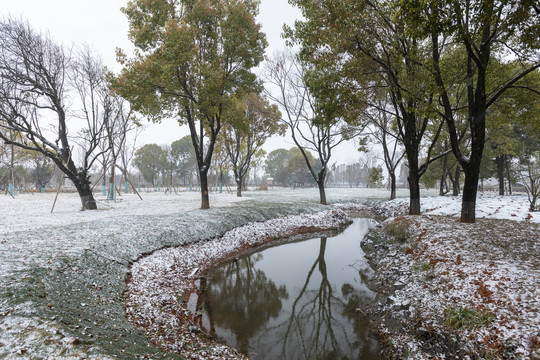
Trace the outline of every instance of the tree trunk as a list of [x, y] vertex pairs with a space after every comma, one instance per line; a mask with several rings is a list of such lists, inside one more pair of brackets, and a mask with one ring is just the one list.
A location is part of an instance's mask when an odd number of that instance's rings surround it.
[[317, 184], [319, 189], [320, 199], [320, 204], [325, 205], [327, 205], [327, 202], [325, 190], [326, 170], [324, 166], [319, 173], [318, 172], [316, 182]]
[[391, 190], [390, 200], [392, 200], [396, 198], [396, 177], [395, 172], [389, 172], [391, 184], [390, 182], [390, 186]]
[[236, 176], [237, 192], [237, 197], [242, 197], [242, 193], [243, 181], [242, 177]]
[[452, 180], [453, 190], [453, 196], [458, 196], [460, 192], [460, 175], [461, 173], [459, 164], [456, 164], [455, 173], [454, 179]]
[[447, 173], [447, 169], [448, 155], [447, 155], [443, 157], [442, 162], [442, 168], [440, 181], [439, 192], [439, 196], [445, 196], [446, 194], [445, 188]]
[[125, 193], [127, 194], [129, 191], [128, 183], [129, 185], [129, 183], [127, 170], [123, 170], [123, 172], [122, 172], [125, 184]]
[[506, 156], [504, 160], [506, 167], [507, 176], [508, 182], [508, 194], [511, 195], [512, 195], [512, 181], [510, 167], [510, 157], [508, 156]]
[[174, 165], [171, 161], [169, 182], [170, 190], [172, 190], [173, 186], [173, 165]]
[[15, 189], [14, 168], [14, 161], [15, 157], [14, 150], [14, 146], [12, 143], [11, 147], [11, 151], [10, 168], [10, 181], [12, 185], [10, 190], [11, 192], [11, 196], [14, 196]]
[[407, 180], [408, 180], [410, 195], [410, 202], [409, 215], [420, 215], [421, 208], [420, 203], [420, 187], [419, 182], [420, 178], [418, 162], [418, 151], [413, 146], [409, 145], [409, 148], [407, 152], [408, 156], [409, 172]]
[[107, 170], [106, 161], [104, 158], [103, 163], [103, 174], [101, 182], [102, 182], [102, 194], [103, 196], [107, 196]]
[[420, 201], [420, 189], [418, 172], [410, 168], [408, 179], [409, 186], [410, 192], [410, 202], [409, 215], [420, 215], [421, 208]]
[[320, 181], [317, 183], [318, 185], [320, 197], [320, 204], [325, 205], [327, 205], [327, 203], [325, 191], [324, 181]]
[[536, 189], [532, 194], [530, 202], [530, 206], [529, 210], [532, 212], [535, 212], [536, 210], [537, 194], [536, 196], [537, 192]]
[[[476, 200], [479, 184], [480, 171], [485, 139], [485, 114], [478, 114], [475, 121], [478, 127], [476, 130], [476, 141], [473, 141], [471, 147], [471, 155], [470, 160], [465, 164], [461, 164], [465, 175], [465, 180], [463, 190], [461, 218], [461, 222], [466, 223], [475, 223], [475, 210]], [[478, 124], [482, 124], [479, 127]]]
[[109, 181], [109, 187], [108, 200], [114, 200], [115, 196], [115, 163], [114, 161], [111, 167]]
[[208, 184], [207, 172], [205, 171], [200, 171], [199, 173], [200, 177], [201, 195], [201, 209], [209, 209], [210, 207], [209, 197]]
[[404, 106], [400, 106], [401, 112], [403, 116], [404, 132], [403, 144], [404, 144], [409, 167], [409, 173], [407, 178], [410, 192], [410, 198], [409, 215], [420, 215], [421, 208], [420, 203], [420, 186], [419, 182], [420, 178], [419, 157], [419, 149], [421, 138], [417, 137], [417, 119], [414, 113], [410, 113], [404, 109]]
[[465, 175], [465, 180], [463, 189], [463, 193], [461, 215], [461, 222], [468, 223], [475, 223], [475, 211], [476, 199], [478, 190], [479, 170], [479, 165], [477, 168], [471, 165], [464, 169]]
[[81, 210], [97, 210], [97, 204], [93, 196], [93, 193], [90, 185], [91, 185], [89, 180], [85, 173], [81, 173], [78, 178], [74, 179], [70, 178], [70, 179], [74, 184], [77, 190], [81, 200], [82, 206]]
[[500, 155], [496, 157], [495, 161], [497, 169], [497, 174], [499, 185], [499, 193], [500, 197], [505, 195], [504, 178], [504, 155]]

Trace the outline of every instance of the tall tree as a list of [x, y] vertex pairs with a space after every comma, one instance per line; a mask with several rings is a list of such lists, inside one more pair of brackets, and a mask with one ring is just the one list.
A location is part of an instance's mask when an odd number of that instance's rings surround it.
[[[368, 126], [371, 130], [368, 137], [377, 144], [382, 146], [385, 166], [388, 173], [390, 184], [390, 199], [396, 199], [396, 188], [397, 184], [396, 171], [398, 166], [405, 155], [400, 140], [396, 115], [392, 110], [391, 102], [389, 98], [389, 94], [384, 91], [374, 91], [370, 101], [370, 105], [362, 114], [369, 122]], [[363, 146], [358, 150], [363, 150], [364, 145], [360, 144]]]
[[192, 173], [192, 167], [194, 164], [194, 152], [193, 147], [191, 141], [191, 137], [188, 135], [183, 137], [179, 140], [174, 141], [171, 145], [171, 156], [174, 163], [174, 167], [177, 175], [181, 177], [183, 181], [183, 185], [186, 185], [186, 180]]
[[285, 169], [288, 174], [288, 180], [290, 184], [295, 187], [299, 186], [302, 187], [309, 183], [311, 186], [313, 179], [313, 177], [310, 171], [306, 169], [306, 161], [310, 167], [316, 169], [316, 160], [312, 154], [308, 150], [303, 152], [297, 147], [292, 147], [288, 152], [285, 165]]
[[[296, 21], [294, 29], [288, 29], [287, 34], [293, 41], [301, 46], [300, 58], [318, 68], [320, 72], [339, 66], [336, 71], [343, 80], [337, 83], [337, 93], [345, 99], [344, 104], [350, 104], [350, 93], [368, 94], [374, 89], [385, 88], [394, 109], [399, 137], [405, 148], [409, 170], [408, 180], [410, 192], [409, 214], [420, 214], [420, 191], [419, 180], [427, 169], [428, 164], [442, 154], [432, 156], [432, 150], [443, 124], [433, 112], [434, 104], [433, 100], [434, 82], [425, 76], [423, 46], [405, 31], [404, 21], [398, 16], [396, 5], [389, 1], [353, 0], [336, 1], [330, 0], [289, 0], [301, 9], [305, 20]], [[369, 101], [366, 95], [359, 95], [355, 97], [359, 103], [350, 105], [362, 109]], [[438, 124], [428, 143], [425, 137], [428, 125], [434, 123]], [[425, 162], [420, 162], [420, 156], [425, 147], [427, 148]]]
[[[69, 103], [78, 104], [70, 98], [72, 92], [84, 103], [83, 95], [88, 93], [90, 80], [81, 68], [81, 63], [94, 59], [78, 57], [55, 43], [46, 35], [37, 33], [31, 29], [27, 23], [10, 19], [0, 21], [0, 137], [7, 143], [29, 150], [36, 151], [51, 159], [64, 174], [72, 181], [80, 196], [83, 210], [98, 208], [91, 189], [89, 172], [96, 159], [103, 151], [108, 151], [108, 147], [100, 149], [99, 144], [105, 140], [105, 132], [102, 115], [103, 105], [97, 98], [93, 105], [93, 113], [85, 117], [86, 121], [80, 133], [84, 137], [80, 151], [82, 156], [74, 155], [76, 140], [69, 134], [75, 134], [71, 120], [84, 113], [84, 108], [80, 111], [74, 110], [75, 105], [68, 106]], [[9, 136], [11, 132], [21, 135], [14, 139]]]
[[[73, 114], [87, 124], [76, 140], [83, 149], [91, 147], [94, 138], [99, 137], [104, 139], [97, 144], [98, 150], [102, 152], [102, 165], [109, 168], [109, 190], [108, 199], [112, 201], [115, 197], [115, 169], [118, 164], [118, 159], [128, 135], [137, 125], [131, 119], [131, 111], [126, 106], [126, 102], [118, 96], [112, 93], [108, 87], [104, 67], [100, 59], [89, 48], [85, 47], [80, 51], [74, 61], [74, 70], [69, 76], [80, 99], [81, 109]], [[104, 184], [107, 182], [104, 175]]]
[[129, 36], [138, 50], [133, 60], [120, 53], [118, 58], [124, 67], [119, 76], [112, 80], [114, 88], [133, 105], [134, 109], [149, 116], [156, 122], [164, 118], [176, 118], [180, 124], [188, 124], [197, 162], [201, 186], [201, 208], [206, 209], [210, 207], [207, 178], [218, 134], [222, 128], [223, 114], [236, 93], [250, 91], [256, 87], [256, 77], [250, 70], [261, 62], [266, 44], [265, 36], [260, 30], [261, 26], [255, 22], [259, 2], [255, 0], [179, 0], [175, 1], [159, 0], [131, 0], [123, 10], [129, 21]]
[[530, 205], [529, 208], [530, 211], [537, 211], [538, 207], [537, 202], [540, 197], [540, 142], [537, 135], [532, 137], [524, 134], [525, 142], [524, 150], [519, 159], [519, 176], [525, 187]]
[[[486, 118], [489, 108], [496, 103], [504, 92], [515, 86], [520, 86], [519, 81], [540, 66], [540, 43], [539, 39], [540, 19], [537, 8], [529, 1], [487, 0], [476, 1], [468, 0], [453, 0], [420, 2], [415, 0], [402, 1], [402, 12], [410, 21], [409, 32], [421, 42], [428, 39], [431, 43], [432, 73], [437, 85], [442, 109], [441, 113], [447, 125], [452, 149], [465, 174], [461, 213], [461, 222], [475, 223], [475, 209], [481, 165], [486, 138]], [[497, 81], [490, 85], [488, 80], [489, 70], [495, 58], [507, 55], [520, 59], [522, 66], [508, 77], [498, 73]], [[465, 106], [467, 110], [467, 120], [471, 141], [465, 146], [459, 140], [460, 131], [456, 125], [456, 113]], [[456, 47], [460, 48], [465, 54], [463, 62], [454, 64], [454, 71], [445, 71], [443, 64], [446, 54], [454, 52]], [[461, 77], [460, 81], [466, 85], [466, 97], [462, 103], [449, 95], [455, 83], [456, 74]]]
[[289, 174], [286, 169], [286, 163], [288, 154], [288, 150], [280, 148], [270, 152], [266, 157], [265, 166], [266, 171], [273, 179], [276, 184], [287, 185], [289, 180]]
[[[523, 143], [521, 134], [534, 130], [531, 125], [538, 122], [538, 118], [540, 98], [540, 71], [536, 70], [521, 80], [517, 86], [513, 86], [504, 93], [499, 100], [489, 108], [486, 121], [486, 141], [487, 149], [491, 156], [487, 158], [494, 158], [499, 182], [499, 195], [505, 195], [505, 179], [508, 174], [508, 164], [519, 155]], [[497, 82], [501, 74], [508, 78], [519, 69], [520, 65], [513, 62], [505, 63], [494, 61], [490, 67], [489, 82]], [[511, 179], [507, 179], [510, 190]]]
[[281, 114], [276, 105], [270, 105], [267, 99], [256, 93], [250, 93], [242, 96], [238, 101], [238, 107], [231, 107], [232, 111], [227, 115], [231, 117], [224, 127], [223, 143], [231, 163], [237, 186], [237, 196], [241, 197], [245, 177], [248, 173], [255, 155], [270, 136], [277, 134], [284, 135], [285, 131], [285, 124], [280, 123]]

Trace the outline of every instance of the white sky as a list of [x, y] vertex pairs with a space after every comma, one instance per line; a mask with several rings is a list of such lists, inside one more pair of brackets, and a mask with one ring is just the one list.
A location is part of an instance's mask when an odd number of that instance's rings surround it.
[[[127, 0], [16, 0], [0, 0], [0, 16], [7, 16], [18, 17], [28, 20], [32, 27], [37, 30], [48, 31], [54, 40], [65, 45], [76, 44], [87, 44], [101, 56], [105, 65], [117, 72], [121, 67], [116, 63], [115, 50], [118, 46], [129, 53], [133, 47], [127, 37], [128, 27], [127, 20], [124, 14], [120, 12], [120, 8], [126, 5]], [[300, 11], [288, 4], [287, 0], [261, 0], [259, 20], [267, 37], [269, 44], [266, 54], [270, 55], [286, 46], [280, 36], [284, 22], [291, 25], [301, 15]], [[149, 125], [138, 140], [139, 145], [146, 143], [168, 144], [188, 134], [187, 128], [180, 128], [176, 121], [170, 120], [158, 125], [154, 124]], [[335, 152], [335, 160], [339, 163], [349, 163], [357, 160], [360, 156], [352, 144], [343, 144]], [[295, 146], [290, 138], [271, 138], [264, 147], [268, 152], [280, 147], [287, 148]]]

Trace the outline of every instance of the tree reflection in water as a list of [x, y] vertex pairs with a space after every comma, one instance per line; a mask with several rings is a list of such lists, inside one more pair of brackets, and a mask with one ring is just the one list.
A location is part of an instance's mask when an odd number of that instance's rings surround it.
[[[343, 359], [375, 359], [379, 357], [377, 342], [373, 338], [369, 331], [368, 318], [355, 311], [362, 306], [361, 302], [366, 298], [359, 295], [349, 283], [342, 286], [341, 296], [333, 294], [335, 287], [329, 281], [325, 254], [327, 243], [327, 238], [320, 238], [319, 255], [307, 275], [305, 282], [295, 299], [290, 313], [287, 320], [278, 326], [286, 329], [282, 337], [282, 349], [280, 358], [287, 359], [316, 359], [320, 360]], [[344, 321], [344, 317], [352, 320], [354, 335], [351, 331], [350, 322]], [[319, 276], [313, 276], [315, 269], [319, 270]], [[310, 286], [310, 282], [314, 282], [315, 284]]]
[[[304, 242], [310, 249], [296, 255], [307, 273], [287, 273], [282, 281], [288, 285], [278, 285], [255, 265], [263, 259], [264, 251], [228, 264], [209, 273], [210, 283], [208, 293], [213, 319], [219, 334], [230, 344], [258, 359], [321, 359], [381, 359], [377, 343], [370, 331], [367, 317], [357, 311], [373, 299], [373, 295], [363, 284], [364, 270], [345, 265], [358, 260], [358, 234], [354, 235], [350, 249], [325, 237]], [[278, 259], [273, 260], [265, 258], [267, 270], [282, 267], [285, 272], [289, 271], [288, 264], [290, 260], [279, 259], [280, 255], [274, 254]], [[331, 263], [327, 265], [327, 245], [333, 249]], [[306, 257], [309, 253], [317, 255], [312, 263]], [[335, 264], [336, 250], [337, 245], [340, 264]], [[235, 342], [230, 341], [232, 332]], [[318, 251], [312, 248], [318, 245]]]
[[220, 327], [230, 329], [236, 338], [236, 347], [242, 352], [247, 354], [249, 350], [249, 339], [267, 323], [269, 319], [277, 317], [282, 309], [282, 299], [286, 299], [288, 295], [285, 286], [277, 287], [273, 281], [267, 279], [264, 272], [254, 268], [254, 264], [262, 258], [263, 254], [259, 253], [230, 263], [213, 271], [211, 280], [212, 284], [208, 294], [211, 304], [211, 314], [213, 322]]

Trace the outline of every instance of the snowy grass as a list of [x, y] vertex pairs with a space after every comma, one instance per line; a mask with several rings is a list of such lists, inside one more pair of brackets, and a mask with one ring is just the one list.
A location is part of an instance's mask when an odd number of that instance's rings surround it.
[[[479, 194], [477, 199], [476, 212], [476, 218], [505, 219], [519, 221], [528, 221], [540, 223], [540, 212], [529, 212], [529, 203], [526, 195], [510, 196], [501, 196], [491, 193]], [[447, 196], [443, 197], [437, 196], [421, 197], [421, 208], [423, 214], [459, 217], [461, 210], [461, 197]], [[408, 206], [408, 199], [404, 198], [399, 198], [385, 204], [386, 211], [391, 213], [392, 209], [395, 213], [403, 212]]]
[[[0, 196], [0, 340], [0, 358], [13, 359], [23, 358], [58, 359], [84, 358], [95, 359], [178, 358], [148, 343], [146, 336], [125, 318], [123, 296], [129, 265], [144, 255], [157, 250], [221, 236], [227, 231], [243, 225], [295, 214], [319, 212], [324, 209], [318, 202], [317, 189], [271, 189], [267, 191], [247, 192], [241, 200], [230, 194], [211, 193], [211, 210], [201, 211], [199, 194], [190, 191], [168, 196], [161, 193], [143, 193], [143, 202], [131, 194], [125, 195], [117, 202], [106, 201], [103, 197], [97, 196], [99, 210], [80, 212], [80, 200], [76, 194], [60, 194], [54, 213], [50, 213], [55, 194], [22, 194], [13, 199], [8, 196]], [[501, 198], [490, 196], [479, 199], [479, 213], [489, 217], [504, 216], [518, 221], [528, 216], [525, 197]], [[331, 202], [376, 204], [389, 196], [387, 191], [366, 189], [329, 189], [327, 196]], [[423, 198], [423, 205], [430, 213], [453, 214], [459, 212], [459, 198]], [[405, 200], [397, 200], [387, 205], [387, 210], [403, 210]], [[539, 214], [531, 214], [528, 221], [539, 222]], [[408, 192], [402, 189], [398, 194], [405, 198]]]

